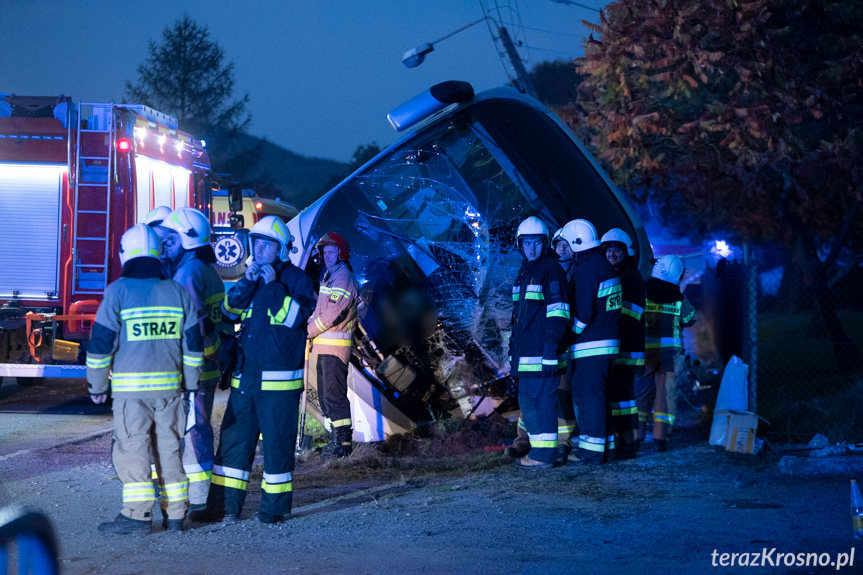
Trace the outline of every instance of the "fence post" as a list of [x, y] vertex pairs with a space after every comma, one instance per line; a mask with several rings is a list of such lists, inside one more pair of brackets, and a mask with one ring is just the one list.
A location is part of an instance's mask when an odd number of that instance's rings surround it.
[[757, 413], [757, 371], [758, 332], [757, 328], [758, 318], [758, 272], [753, 249], [747, 241], [744, 245], [744, 261], [746, 268], [746, 284], [747, 304], [746, 316], [748, 325], [744, 327], [747, 344], [747, 361], [749, 365], [748, 400], [748, 410]]

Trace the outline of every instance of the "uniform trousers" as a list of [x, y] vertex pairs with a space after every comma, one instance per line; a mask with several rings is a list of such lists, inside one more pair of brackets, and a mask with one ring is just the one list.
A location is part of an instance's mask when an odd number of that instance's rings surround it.
[[574, 361], [572, 385], [574, 399], [579, 417], [579, 439], [577, 457], [586, 463], [597, 463], [614, 461], [614, 436], [611, 424], [611, 415], [608, 394], [609, 381], [614, 367], [615, 356], [611, 355], [577, 358]]
[[163, 497], [161, 507], [169, 519], [183, 519], [188, 509], [188, 480], [183, 470], [181, 454], [181, 443], [185, 418], [184, 400], [179, 393], [171, 398], [137, 399], [114, 398], [113, 403], [114, 426], [112, 456], [114, 467], [123, 485], [123, 515], [134, 520], [151, 520], [155, 496], [155, 490], [151, 478], [151, 457], [155, 464]]
[[519, 377], [519, 387], [518, 400], [530, 444], [530, 458], [545, 463], [554, 463], [557, 442], [557, 391], [560, 379], [558, 375], [545, 377]]
[[208, 508], [239, 516], [245, 501], [259, 434], [263, 437], [263, 469], [262, 494], [258, 512], [260, 518], [279, 519], [290, 513], [292, 504], [292, 475], [298, 426], [299, 401], [302, 390], [263, 391], [259, 389], [250, 391], [233, 388], [231, 392], [220, 432], [220, 442], [215, 458], [211, 485], [207, 502]]

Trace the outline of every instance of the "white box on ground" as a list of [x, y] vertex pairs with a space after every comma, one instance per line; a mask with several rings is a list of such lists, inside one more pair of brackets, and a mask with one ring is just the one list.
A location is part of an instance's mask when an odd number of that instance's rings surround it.
[[725, 438], [724, 442], [724, 446], [727, 451], [750, 454], [756, 452], [756, 434], [758, 423], [758, 415], [752, 412], [731, 410], [720, 410], [715, 412], [714, 417], [714, 422], [718, 419], [724, 419]]

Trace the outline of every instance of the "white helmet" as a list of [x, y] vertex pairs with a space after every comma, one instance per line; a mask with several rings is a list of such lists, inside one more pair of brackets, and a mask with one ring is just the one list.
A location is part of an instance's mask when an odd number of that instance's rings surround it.
[[153, 229], [143, 223], [139, 223], [128, 230], [121, 236], [119, 257], [122, 265], [125, 265], [130, 260], [142, 257], [149, 257], [159, 260], [161, 252], [161, 246], [159, 238]]
[[517, 240], [519, 240], [525, 236], [535, 235], [544, 236], [546, 241], [548, 241], [548, 229], [545, 223], [542, 222], [538, 217], [530, 216], [520, 223], [517, 229]]
[[164, 220], [168, 217], [172, 210], [166, 206], [158, 206], [149, 212], [143, 222], [145, 224], [151, 227], [161, 225]]
[[601, 243], [604, 244], [611, 242], [615, 242], [623, 244], [626, 248], [627, 252], [629, 256], [634, 256], [635, 252], [633, 243], [629, 235], [624, 231], [618, 228], [612, 228], [601, 237]]
[[651, 276], [658, 279], [678, 286], [683, 276], [684, 269], [683, 264], [679, 257], [672, 255], [664, 255], [655, 264], [652, 271]]
[[592, 223], [583, 219], [577, 219], [569, 222], [562, 228], [561, 235], [569, 244], [573, 252], [581, 252], [599, 246], [600, 244], [596, 230]]
[[554, 234], [551, 240], [551, 244], [552, 248], [554, 248], [557, 242], [560, 241], [564, 241], [564, 239], [562, 235], [563, 228], [559, 228]]
[[182, 207], [171, 212], [164, 220], [161, 225], [164, 227], [178, 232], [182, 248], [189, 250], [197, 248], [208, 244], [211, 232], [210, 224], [206, 216], [195, 208], [187, 207]]
[[281, 248], [279, 255], [280, 260], [284, 262], [288, 261], [293, 238], [289, 232], [287, 226], [281, 218], [273, 215], [262, 217], [250, 230], [250, 238], [257, 236], [278, 242]]

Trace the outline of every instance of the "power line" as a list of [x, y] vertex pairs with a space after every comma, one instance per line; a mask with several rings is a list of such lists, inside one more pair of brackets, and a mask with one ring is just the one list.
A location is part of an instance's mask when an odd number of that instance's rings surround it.
[[525, 29], [529, 30], [550, 34], [568, 37], [578, 38], [582, 38], [582, 35], [565, 33], [546, 30], [524, 26], [520, 26]]
[[534, 46], [532, 46], [528, 47], [532, 50], [533, 50], [564, 55], [574, 58], [577, 56], [572, 56], [571, 52], [567, 52], [556, 50], [546, 49], [542, 48], [538, 48]]

